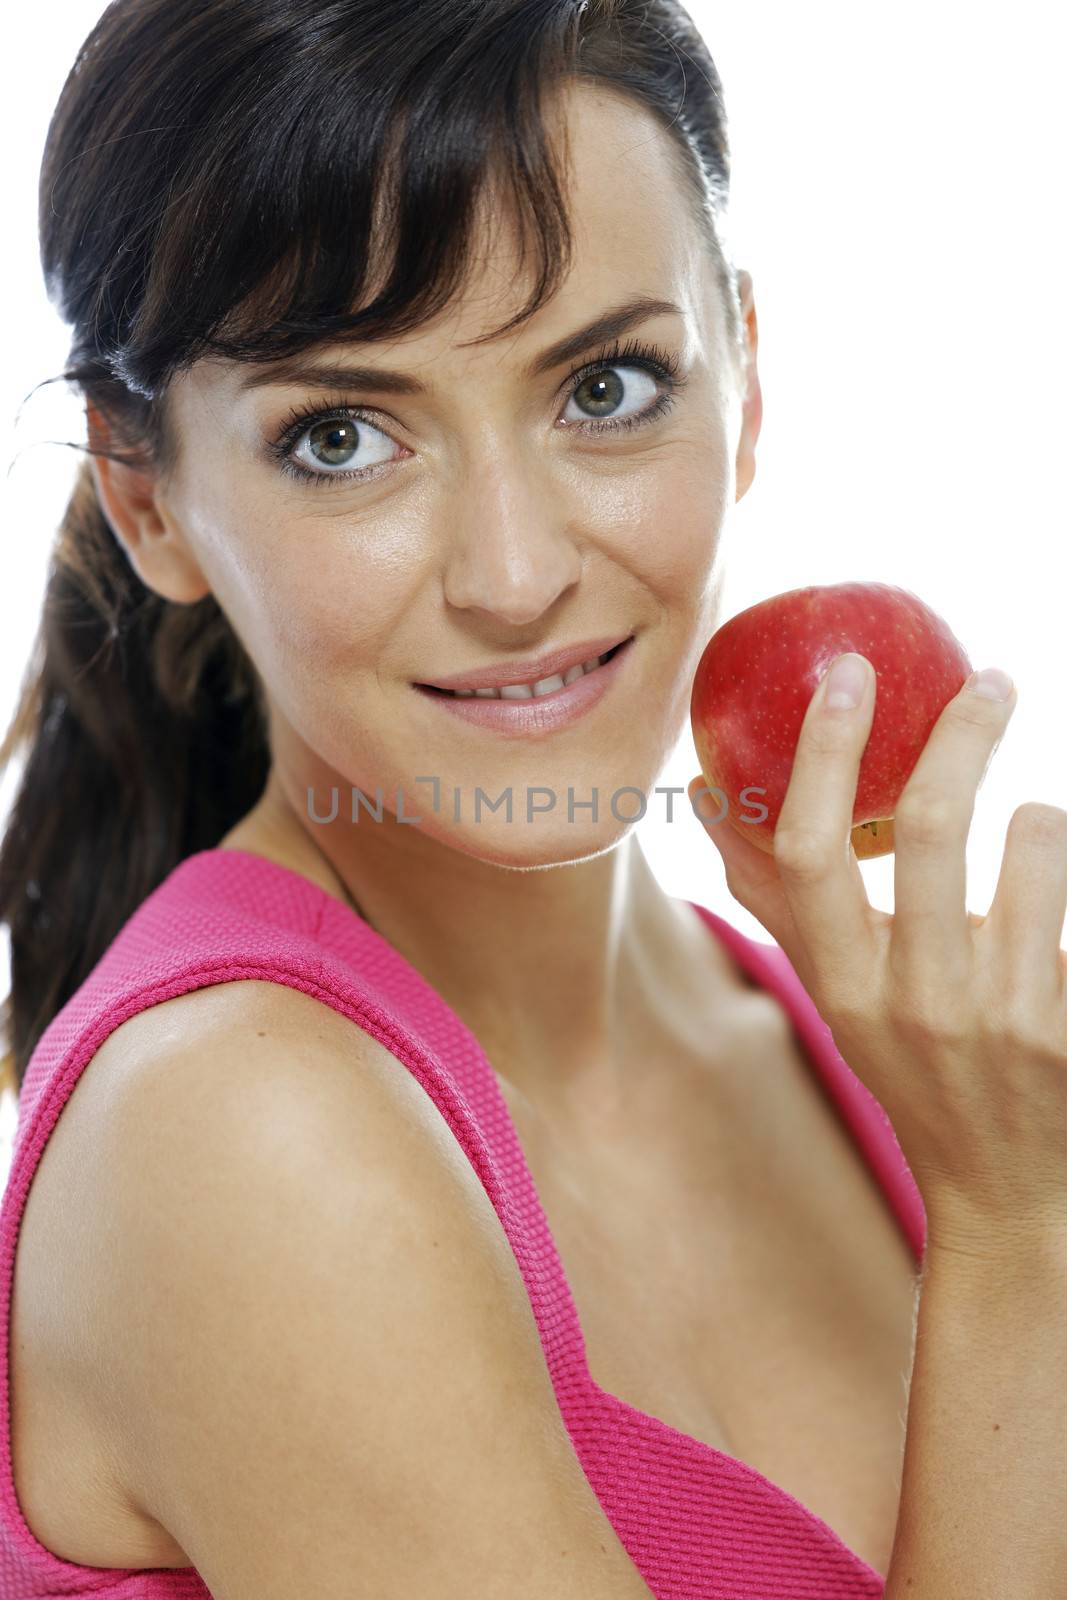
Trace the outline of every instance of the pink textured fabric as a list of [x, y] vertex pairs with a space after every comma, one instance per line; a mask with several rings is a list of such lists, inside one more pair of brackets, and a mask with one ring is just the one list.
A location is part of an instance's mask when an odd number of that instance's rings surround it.
[[[0, 1349], [0, 1600], [88, 1594], [132, 1600], [203, 1600], [210, 1593], [195, 1569], [97, 1568], [62, 1560], [37, 1541], [21, 1514], [12, 1478], [9, 1401], [9, 1316], [16, 1243], [28, 1190], [47, 1139], [86, 1064], [106, 1037], [127, 1017], [185, 991], [240, 979], [270, 980], [302, 990], [343, 1014], [383, 1043], [432, 1097], [474, 1168], [501, 1220], [525, 1282], [563, 1419], [590, 1484], [653, 1595], [662, 1600], [853, 1600], [883, 1595], [884, 1580], [809, 1509], [755, 1470], [606, 1394], [591, 1377], [574, 1302], [519, 1142], [489, 1062], [472, 1033], [412, 966], [352, 910], [305, 877], [249, 852], [218, 848], [191, 855], [144, 901], [40, 1040], [26, 1073], [9, 1176], [0, 1210], [2, 1269]], [[844, 1062], [783, 951], [748, 938], [707, 908], [690, 902], [741, 967], [784, 1005], [811, 1065], [829, 1092], [882, 1189], [918, 1262], [926, 1246], [923, 1204], [885, 1113]]]

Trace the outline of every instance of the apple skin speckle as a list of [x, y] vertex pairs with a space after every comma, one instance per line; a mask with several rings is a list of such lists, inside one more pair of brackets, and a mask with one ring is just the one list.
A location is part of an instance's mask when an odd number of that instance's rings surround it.
[[875, 710], [858, 775], [850, 842], [859, 860], [893, 853], [893, 819], [900, 796], [945, 705], [958, 693], [973, 669], [965, 651], [944, 620], [912, 592], [887, 584], [857, 581], [795, 589], [765, 599], [730, 618], [708, 641], [695, 672], [690, 707], [692, 732], [701, 769], [714, 801], [730, 808], [726, 822], [767, 854], [773, 852], [773, 835], [788, 786], [803, 721], [813, 693], [833, 658], [845, 651], [857, 651], [870, 661], [876, 672]]

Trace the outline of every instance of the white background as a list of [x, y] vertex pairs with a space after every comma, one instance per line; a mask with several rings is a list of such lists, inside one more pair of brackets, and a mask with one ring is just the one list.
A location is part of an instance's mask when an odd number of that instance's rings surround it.
[[[1033, 0], [1006, 6], [899, 2], [891, 8], [835, 3], [695, 4], [691, 5], [722, 74], [734, 153], [733, 235], [737, 259], [755, 278], [765, 412], [756, 484], [733, 515], [724, 619], [765, 596], [803, 585], [867, 578], [915, 591], [949, 623], [976, 666], [1002, 664], [1020, 685], [1017, 711], [979, 794], [968, 849], [970, 908], [984, 912], [994, 892], [1010, 813], [1027, 798], [1067, 806], [1062, 704], [1064, 339], [1063, 138], [1055, 8]], [[49, 548], [78, 457], [51, 439], [85, 439], [80, 406], [57, 385], [18, 408], [33, 386], [63, 367], [69, 335], [45, 299], [36, 249], [36, 182], [47, 122], [78, 45], [103, 9], [93, 0], [56, 0], [43, 11], [16, 7], [5, 21], [3, 114], [7, 224], [5, 358], [0, 374], [5, 498], [0, 615], [0, 714], [6, 726], [37, 620]], [[640, 828], [643, 845], [667, 890], [710, 905], [754, 938], [770, 936], [727, 891], [718, 854], [684, 805], [671, 826], [660, 801]], [[871, 900], [892, 910], [893, 857], [863, 866]], [[660, 782], [684, 785], [699, 769], [687, 734]], [[15, 1105], [5, 1094], [0, 1135], [4, 1174]], [[0, 786], [0, 815], [7, 813], [17, 769]], [[8, 987], [5, 941], [0, 988]]]

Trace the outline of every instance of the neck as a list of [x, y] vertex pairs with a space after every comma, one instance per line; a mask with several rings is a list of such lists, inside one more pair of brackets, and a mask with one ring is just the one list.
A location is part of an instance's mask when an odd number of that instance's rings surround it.
[[713, 948], [706, 931], [685, 905], [664, 893], [632, 832], [617, 847], [584, 861], [546, 869], [517, 870], [494, 865], [441, 845], [415, 827], [390, 820], [356, 829], [345, 822], [316, 824], [291, 803], [273, 772], [263, 798], [222, 843], [257, 851], [302, 873], [348, 903], [422, 975], [471, 1029], [500, 1076], [523, 1092], [574, 1098], [586, 1091], [599, 1094], [648, 1055], [649, 1041], [697, 1004], [707, 1005], [707, 988], [715, 970]]

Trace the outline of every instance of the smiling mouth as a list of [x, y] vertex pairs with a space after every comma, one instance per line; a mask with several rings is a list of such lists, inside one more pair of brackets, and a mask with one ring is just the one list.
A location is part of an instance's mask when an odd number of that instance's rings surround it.
[[447, 690], [434, 685], [419, 684], [415, 686], [427, 693], [459, 698], [507, 699], [518, 700], [540, 698], [554, 694], [605, 664], [630, 642], [632, 635], [598, 657], [569, 669], [566, 673], [553, 675], [536, 683], [506, 685], [500, 688], [469, 690]]

